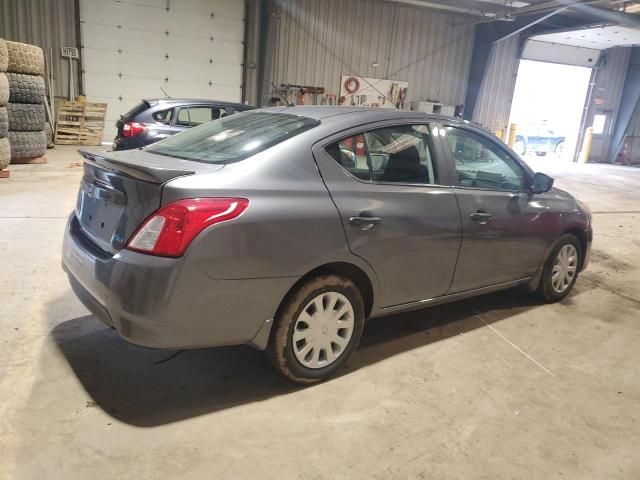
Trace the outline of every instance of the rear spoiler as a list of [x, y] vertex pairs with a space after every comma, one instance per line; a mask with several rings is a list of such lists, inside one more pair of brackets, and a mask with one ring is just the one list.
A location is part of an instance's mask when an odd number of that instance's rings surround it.
[[180, 168], [166, 168], [155, 165], [154, 166], [137, 163], [127, 162], [116, 159], [109, 156], [109, 152], [94, 152], [87, 150], [79, 149], [78, 153], [84, 157], [87, 163], [96, 165], [109, 170], [113, 170], [139, 180], [154, 183], [164, 183], [176, 177], [197, 173], [194, 169]]

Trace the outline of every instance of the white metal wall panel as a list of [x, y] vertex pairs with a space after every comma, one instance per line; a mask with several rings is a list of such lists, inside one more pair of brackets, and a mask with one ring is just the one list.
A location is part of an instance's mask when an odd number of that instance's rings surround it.
[[324, 87], [327, 93], [339, 94], [341, 75], [352, 75], [409, 81], [408, 102], [432, 99], [450, 105], [464, 103], [475, 28], [462, 17], [378, 0], [283, 0], [280, 12], [272, 78], [274, 82]]
[[172, 97], [206, 98], [233, 101], [241, 101], [244, 27], [244, 0], [80, 0], [80, 16], [85, 90], [88, 100], [107, 102], [108, 106], [104, 140], [111, 140], [115, 134], [115, 121], [143, 98], [163, 97], [161, 86]]
[[472, 120], [492, 129], [504, 129], [505, 133], [508, 124], [512, 100], [514, 92], [519, 62], [518, 54], [519, 44], [519, 37], [515, 35], [505, 40], [493, 44], [485, 74], [483, 78]]

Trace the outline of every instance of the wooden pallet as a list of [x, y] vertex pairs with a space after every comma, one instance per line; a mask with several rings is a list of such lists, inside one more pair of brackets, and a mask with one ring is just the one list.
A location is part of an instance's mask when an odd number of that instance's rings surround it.
[[58, 110], [56, 130], [54, 138], [54, 144], [61, 144], [96, 145], [101, 145], [103, 134], [107, 105], [106, 103], [85, 102], [76, 102], [66, 101], [60, 104]]
[[49, 161], [48, 160], [46, 156], [43, 156], [39, 157], [30, 158], [22, 159], [13, 159], [11, 160], [11, 164], [45, 164]]

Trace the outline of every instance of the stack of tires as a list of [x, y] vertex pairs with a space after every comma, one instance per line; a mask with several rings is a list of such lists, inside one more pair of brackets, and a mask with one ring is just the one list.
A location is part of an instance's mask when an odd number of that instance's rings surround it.
[[[0, 168], [6, 160], [5, 148], [9, 153], [11, 161], [19, 161], [43, 156], [46, 152], [47, 138], [45, 131], [45, 104], [44, 57], [42, 49], [36, 46], [4, 40], [0, 39], [0, 72], [6, 72], [0, 74], [0, 106], [3, 99], [9, 97], [5, 107], [0, 107], [0, 137], [4, 131], [6, 139], [0, 141]], [[8, 147], [5, 143], [8, 138]]]
[[8, 137], [8, 115], [6, 105], [9, 100], [9, 86], [6, 72], [8, 65], [8, 54], [6, 42], [0, 38], [0, 170], [5, 169], [9, 164], [11, 157], [10, 147]]

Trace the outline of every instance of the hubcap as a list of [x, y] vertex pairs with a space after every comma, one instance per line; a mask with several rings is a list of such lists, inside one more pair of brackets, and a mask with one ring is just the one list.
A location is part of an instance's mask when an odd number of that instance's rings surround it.
[[336, 361], [344, 352], [353, 334], [355, 314], [352, 305], [345, 296], [337, 292], [326, 292], [315, 297], [306, 305], [295, 322], [293, 333], [293, 349], [296, 359], [305, 367], [315, 369], [326, 367]]
[[564, 293], [571, 284], [576, 274], [578, 257], [576, 248], [571, 244], [567, 244], [561, 248], [556, 257], [553, 268], [551, 281], [553, 289], [557, 293]]

